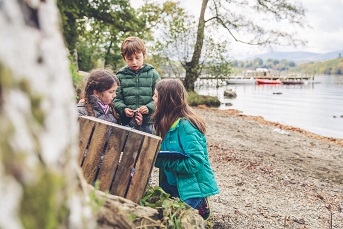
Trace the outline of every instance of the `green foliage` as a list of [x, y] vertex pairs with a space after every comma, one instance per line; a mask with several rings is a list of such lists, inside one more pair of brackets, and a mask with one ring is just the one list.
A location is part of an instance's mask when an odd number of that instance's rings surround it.
[[242, 74], [246, 69], [254, 70], [257, 68], [267, 68], [273, 71], [284, 72], [299, 72], [305, 74], [343, 74], [343, 58], [338, 58], [326, 61], [320, 62], [312, 62], [300, 64], [297, 65], [294, 61], [280, 60], [268, 59], [264, 61], [258, 58], [248, 61], [233, 61], [232, 63], [235, 68], [234, 71], [236, 75], [237, 73]]
[[232, 71], [232, 67], [231, 63], [224, 60], [220, 62], [213, 61], [206, 63], [205, 67], [204, 68], [204, 73], [206, 73], [206, 74], [214, 77], [215, 78], [224, 78], [230, 75]]
[[263, 60], [259, 58], [255, 58], [255, 59], [247, 61], [235, 61], [234, 64], [235, 68], [235, 72], [244, 72], [244, 70], [254, 70], [258, 68], [266, 68], [271, 70], [275, 72], [278, 71], [278, 72], [295, 71], [297, 66], [295, 62], [294, 61], [280, 60], [272, 59], [270, 58], [264, 61]]
[[84, 39], [80, 39], [77, 46], [78, 54], [78, 63], [79, 69], [83, 71], [87, 71], [87, 72], [97, 67], [97, 60], [103, 58], [103, 54], [99, 52], [98, 48], [94, 45], [91, 44], [91, 40]]
[[228, 54], [228, 47], [226, 42], [217, 42], [212, 39], [213, 38], [208, 38], [206, 39], [205, 40], [205, 44], [203, 53], [203, 57], [201, 59], [203, 63], [203, 64], [199, 66], [202, 66], [202, 73], [211, 76], [215, 78], [224, 78], [231, 74], [232, 69], [232, 65], [229, 59], [226, 55], [227, 52]]
[[218, 98], [218, 97], [211, 96], [207, 96], [199, 95], [195, 92], [188, 92], [188, 102], [190, 106], [207, 105], [205, 106], [212, 107], [218, 107], [220, 106], [220, 102]]
[[[219, 33], [217, 31], [221, 28], [228, 33], [220, 33], [225, 37], [224, 42], [228, 43], [229, 39], [243, 43], [253, 45], [268, 45], [272, 44], [296, 45], [305, 43], [294, 35], [291, 31], [285, 30], [283, 26], [277, 28], [269, 23], [264, 23], [267, 21], [276, 21], [282, 23], [287, 23], [302, 27], [307, 24], [304, 18], [304, 10], [301, 5], [295, 3], [289, 0], [281, 1], [274, 0], [268, 1], [248, 1], [243, 4], [240, 0], [226, 1], [222, 1], [218, 0], [208, 1], [203, 0], [200, 12], [195, 42], [193, 43], [194, 51], [186, 65], [186, 70], [185, 85], [187, 89], [194, 90], [194, 82], [198, 76], [197, 72], [201, 63], [201, 57], [203, 50], [203, 45], [206, 37]], [[217, 32], [205, 31], [205, 28], [216, 28]], [[210, 15], [209, 18], [205, 17], [205, 14]], [[253, 13], [254, 17], [250, 17]], [[211, 12], [206, 12], [207, 9]]]
[[96, 194], [96, 190], [99, 190], [99, 180], [97, 180], [94, 184], [94, 188], [90, 193], [90, 205], [94, 213], [98, 213], [103, 205], [104, 205], [106, 197], [101, 197], [97, 195]]
[[158, 39], [156, 39], [154, 46], [151, 47], [153, 57], [163, 71], [164, 76], [174, 76], [179, 77], [184, 74], [184, 66], [193, 49], [192, 45], [194, 44], [196, 29], [196, 24], [194, 19], [187, 14], [185, 10], [181, 8], [179, 2], [168, 1], [164, 3], [159, 12], [161, 20], [159, 22], [154, 28], [160, 32]]
[[76, 48], [76, 45], [78, 37], [79, 30], [77, 20], [80, 16], [80, 9], [77, 0], [57, 0], [57, 5], [60, 11], [62, 27], [63, 29], [63, 34], [66, 45], [72, 55], [73, 55]]
[[337, 58], [331, 60], [320, 62], [315, 62], [305, 63], [298, 66], [297, 68], [299, 71], [306, 72], [314, 74], [343, 74], [343, 58]]
[[[188, 63], [190, 60], [191, 54], [194, 50], [194, 45], [196, 38], [197, 28], [197, 24], [194, 17], [188, 15], [184, 9], [180, 7], [180, 3], [177, 3], [169, 1], [164, 4], [161, 10], [161, 14], [163, 18], [157, 27], [161, 32], [155, 46], [153, 48], [156, 57], [160, 59], [158, 61], [165, 77], [183, 77], [187, 70]], [[200, 57], [201, 63], [194, 70], [196, 76], [203, 74], [214, 76], [216, 78], [226, 76], [231, 72], [231, 67], [228, 56], [228, 43], [218, 39], [214, 39], [211, 37], [204, 37], [204, 47]]]
[[175, 228], [181, 228], [181, 219], [186, 210], [192, 208], [183, 202], [178, 198], [169, 198], [170, 195], [163, 191], [162, 187], [154, 187], [156, 188], [149, 187], [144, 197], [140, 201], [140, 205], [158, 209], [163, 215], [162, 221], [166, 228], [174, 229]]
[[95, 67], [111, 67], [115, 69], [119, 68], [118, 64], [122, 64], [122, 62], [118, 63], [121, 58], [119, 48], [122, 40], [128, 36], [139, 36], [145, 38], [150, 36], [150, 30], [146, 28], [145, 21], [141, 19], [136, 10], [132, 8], [129, 1], [123, 1], [111, 0], [103, 1], [99, 0], [93, 1], [59, 0], [57, 2], [61, 15], [64, 39], [71, 54], [76, 57], [75, 52], [77, 49], [78, 63], [81, 70], [88, 71]]
[[[120, 45], [122, 40], [128, 36], [138, 36], [147, 41], [151, 40], [152, 36], [151, 29], [159, 30], [159, 38], [149, 50], [153, 51], [152, 63], [162, 74], [180, 76], [186, 74], [185, 85], [187, 89], [193, 90], [196, 78], [204, 71], [216, 75], [221, 73], [220, 65], [228, 65], [228, 59], [224, 54], [229, 53], [226, 46], [230, 43], [230, 39], [248, 44], [297, 44], [304, 43], [286, 31], [279, 31], [256, 22], [268, 20], [287, 21], [293, 24], [302, 26], [306, 23], [304, 19], [304, 11], [301, 7], [286, 0], [281, 2], [276, 0], [270, 2], [260, 1], [256, 4], [241, 4], [239, 0], [229, 1], [204, 1], [202, 6], [204, 6], [198, 19], [188, 15], [179, 2], [167, 1], [161, 6], [153, 2], [145, 1], [145, 5], [136, 10], [131, 7], [130, 1], [102, 0], [89, 1], [67, 0], [57, 0], [61, 15], [64, 38], [71, 55], [78, 56], [78, 65], [81, 70], [88, 71], [96, 67], [109, 67], [116, 71], [123, 65], [120, 54]], [[266, 63], [264, 67], [270, 68], [278, 64], [280, 70], [286, 70], [290, 67], [295, 67], [294, 63], [288, 66], [280, 63]], [[223, 28], [228, 31], [227, 35], [214, 39], [211, 34], [216, 34], [219, 28]], [[262, 65], [261, 60], [259, 62], [251, 63], [240, 67], [249, 68], [254, 68]], [[247, 16], [254, 12], [258, 14], [259, 21]], [[234, 14], [230, 11], [243, 7], [243, 10], [235, 10], [235, 12], [243, 12], [243, 14]], [[205, 12], [212, 16], [205, 21]], [[245, 36], [245, 32], [253, 36]], [[339, 71], [334, 68], [329, 71]]]
[[[160, 54], [152, 54], [151, 56], [147, 58], [146, 62], [154, 66], [155, 69], [159, 74], [162, 78], [165, 77], [171, 77], [176, 72], [171, 72], [167, 65], [168, 65], [171, 61], [164, 57], [159, 55]], [[181, 75], [176, 73], [177, 77], [180, 77]], [[178, 64], [177, 62], [176, 65]]]
[[84, 76], [80, 75], [77, 71], [77, 67], [75, 65], [72, 60], [72, 57], [69, 57], [70, 65], [70, 67], [69, 67], [72, 77], [73, 86], [75, 91], [75, 100], [78, 101], [82, 90], [84, 78]]

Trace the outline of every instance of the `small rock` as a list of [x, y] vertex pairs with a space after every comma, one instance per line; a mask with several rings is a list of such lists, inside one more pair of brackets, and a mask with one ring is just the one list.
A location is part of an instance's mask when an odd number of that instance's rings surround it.
[[236, 92], [235, 92], [230, 89], [228, 89], [224, 91], [224, 97], [232, 98], [236, 98], [237, 96]]
[[277, 128], [276, 127], [273, 131], [277, 132], [284, 135], [290, 135], [290, 133], [281, 129]]

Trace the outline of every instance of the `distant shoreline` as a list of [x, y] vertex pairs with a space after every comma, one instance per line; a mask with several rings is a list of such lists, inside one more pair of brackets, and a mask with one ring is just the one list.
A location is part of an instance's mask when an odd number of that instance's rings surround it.
[[[247, 84], [227, 85], [216, 88], [211, 86], [205, 86], [197, 88], [196, 92], [201, 95], [208, 95], [217, 96], [221, 103], [219, 110], [235, 109], [241, 111], [242, 114], [257, 116], [261, 116], [266, 120], [294, 127], [298, 127], [312, 133], [330, 138], [334, 138], [343, 139], [343, 118], [340, 117], [343, 115], [343, 96], [340, 92], [343, 88], [341, 83], [343, 79], [343, 75], [339, 76], [320, 75], [316, 77], [316, 81], [320, 82], [319, 84], [287, 85], [277, 84], [279, 85], [271, 85], [261, 84], [263, 85]], [[237, 97], [233, 98], [225, 97], [224, 94], [227, 90], [231, 90], [236, 93]]]
[[198, 108], [205, 109], [227, 114], [232, 115], [243, 118], [243, 119], [254, 120], [260, 123], [265, 124], [270, 126], [274, 126], [283, 130], [294, 131], [301, 133], [311, 138], [318, 139], [338, 144], [338, 145], [343, 146], [343, 138], [338, 138], [328, 137], [313, 133], [300, 128], [282, 124], [275, 122], [265, 120], [262, 116], [256, 116], [243, 114], [238, 110], [234, 109], [220, 110], [216, 108], [211, 108], [204, 106], [198, 106]]

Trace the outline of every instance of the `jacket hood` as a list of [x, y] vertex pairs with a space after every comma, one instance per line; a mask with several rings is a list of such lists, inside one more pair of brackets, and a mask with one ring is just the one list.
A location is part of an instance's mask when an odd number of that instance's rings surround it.
[[117, 74], [120, 73], [125, 74], [134, 75], [145, 72], [149, 71], [155, 68], [151, 65], [149, 64], [143, 64], [142, 70], [141, 68], [138, 73], [136, 73], [133, 71], [127, 66], [124, 67], [120, 69], [117, 73]]
[[181, 119], [182, 118], [178, 118], [172, 125], [170, 128], [170, 131], [173, 131], [175, 128], [176, 130], [176, 128], [178, 125]]

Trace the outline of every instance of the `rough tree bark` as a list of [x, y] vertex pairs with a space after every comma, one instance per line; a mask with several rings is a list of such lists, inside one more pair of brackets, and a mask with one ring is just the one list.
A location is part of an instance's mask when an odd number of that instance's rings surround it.
[[[131, 228], [150, 226], [158, 227], [162, 225], [160, 213], [156, 209], [145, 208], [119, 197], [108, 195], [102, 192], [96, 191], [90, 186], [86, 184], [76, 159], [78, 151], [78, 134], [77, 115], [71, 78], [69, 70], [68, 52], [64, 45], [61, 34], [59, 18], [55, 0], [32, 1], [28, 0], [0, 0], [0, 128], [0, 228], [9, 228], [13, 229], [30, 228]], [[194, 213], [184, 218], [186, 228], [198, 226], [202, 229], [206, 225], [198, 214]], [[135, 220], [130, 219], [130, 215], [135, 216]], [[194, 221], [198, 222], [195, 226]]]
[[198, 23], [196, 42], [194, 49], [193, 55], [191, 61], [186, 63], [186, 70], [185, 87], [190, 91], [194, 91], [194, 83], [197, 79], [199, 75], [199, 62], [203, 45], [204, 40], [205, 22], [205, 12], [207, 7], [208, 1], [209, 0], [203, 0], [199, 18]]
[[77, 150], [77, 117], [67, 55], [67, 51], [64, 45], [59, 26], [58, 10], [53, 0], [42, 1], [2, 0], [0, 6], [0, 103], [0, 197], [0, 228], [82, 228], [86, 225], [96, 225], [95, 220], [91, 218], [91, 212], [79, 187], [79, 183], [75, 161]]

